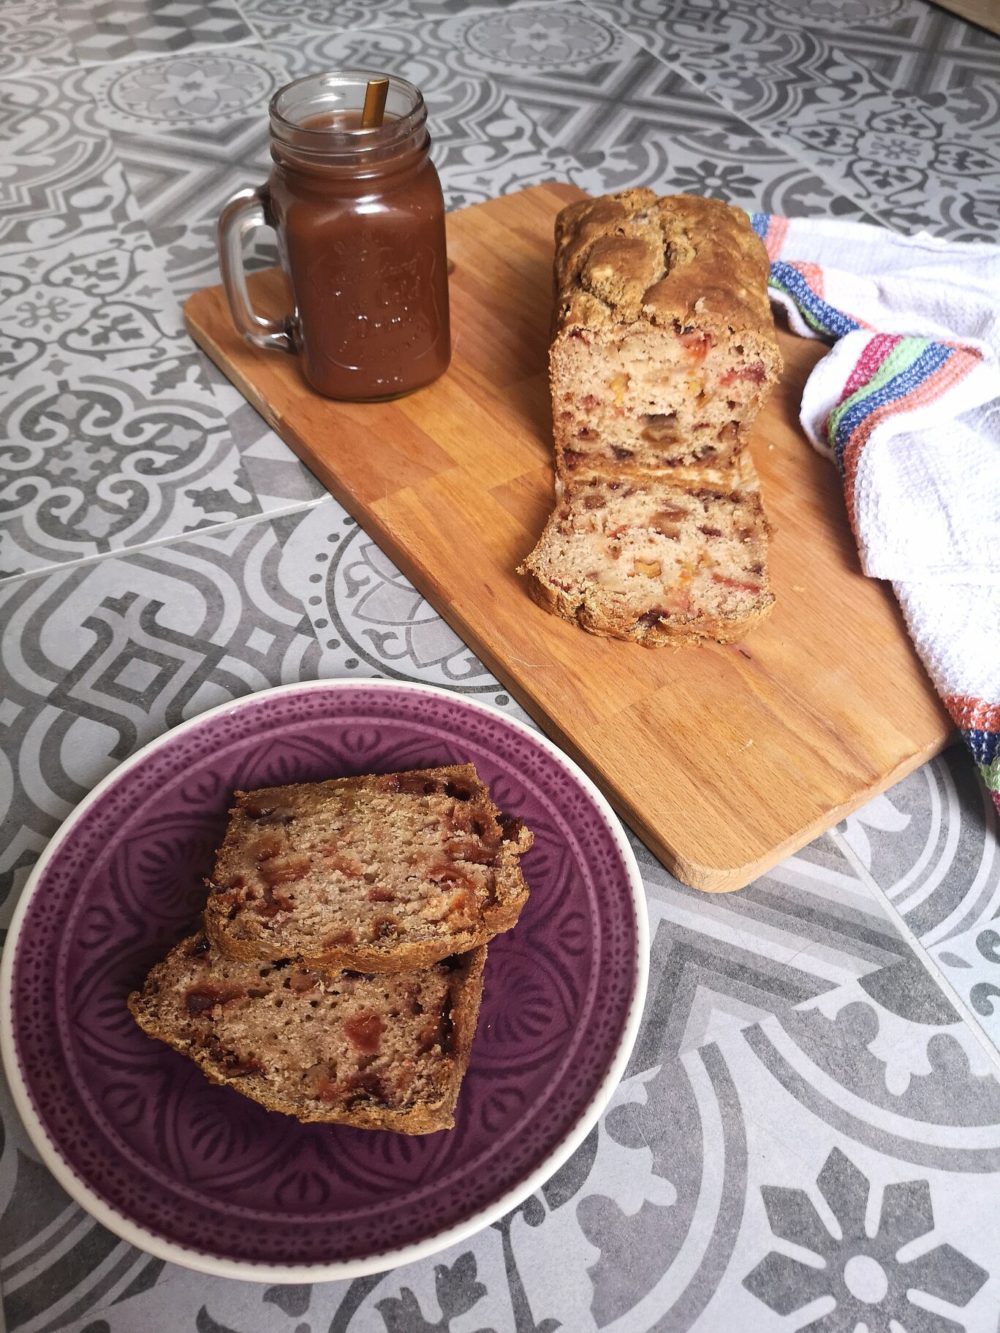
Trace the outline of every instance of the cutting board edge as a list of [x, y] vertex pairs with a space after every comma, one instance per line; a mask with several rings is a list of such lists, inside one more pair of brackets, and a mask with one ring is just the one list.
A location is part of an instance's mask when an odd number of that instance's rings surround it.
[[725, 893], [736, 892], [767, 873], [784, 860], [798, 852], [831, 828], [954, 744], [958, 735], [953, 730], [909, 755], [888, 774], [843, 803], [831, 807], [808, 826], [761, 857], [736, 868], [705, 865], [681, 856], [655, 836], [650, 836], [621, 810], [620, 804], [611, 793], [605, 793], [616, 812], [676, 878], [689, 887], [708, 893]]
[[[281, 434], [284, 423], [280, 415], [273, 412], [265, 398], [248, 379], [239, 373], [238, 367], [227, 361], [224, 351], [196, 322], [190, 311], [199, 305], [215, 300], [226, 300], [221, 284], [195, 291], [183, 302], [182, 313], [186, 329], [193, 341], [212, 361], [254, 409], [276, 433]], [[287, 353], [261, 351], [261, 356], [288, 355]], [[295, 449], [302, 462], [312, 470], [311, 464]]]

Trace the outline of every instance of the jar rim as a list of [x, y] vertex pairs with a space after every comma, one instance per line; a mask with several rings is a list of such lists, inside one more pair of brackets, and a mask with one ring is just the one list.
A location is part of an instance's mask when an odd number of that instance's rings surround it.
[[[295, 149], [297, 154], [325, 156], [330, 154], [384, 152], [409, 138], [424, 125], [428, 114], [421, 92], [415, 85], [397, 75], [379, 71], [349, 69], [315, 72], [291, 81], [277, 90], [270, 99], [268, 111], [273, 135]], [[394, 113], [379, 126], [367, 128], [339, 125], [305, 125], [288, 115], [288, 101], [314, 84], [316, 100], [325, 92], [346, 87], [364, 88], [373, 79], [387, 79], [389, 83], [387, 112], [393, 100], [410, 104], [402, 113]], [[344, 109], [361, 111], [361, 104]]]

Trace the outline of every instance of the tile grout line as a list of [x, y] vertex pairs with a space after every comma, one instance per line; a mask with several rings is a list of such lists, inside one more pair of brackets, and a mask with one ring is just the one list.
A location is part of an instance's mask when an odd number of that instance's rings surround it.
[[[680, 76], [696, 91], [702, 94], [734, 119], [744, 125], [763, 140], [800, 166], [808, 170], [826, 183], [830, 184], [817, 164], [800, 154], [797, 145], [793, 148], [769, 129], [749, 121], [715, 95], [705, 83], [700, 84], [694, 80], [681, 64], [672, 62], [642, 42], [641, 33], [624, 28], [589, 0], [581, 0], [582, 4], [596, 16], [609, 23], [624, 36], [636, 44], [639, 48], [669, 71]], [[835, 192], [852, 202], [871, 222], [893, 231], [890, 224], [873, 211], [868, 200], [862, 201], [838, 180]]]
[[91, 566], [108, 559], [128, 557], [193, 539], [227, 532], [254, 524], [308, 512], [329, 501], [343, 508], [328, 491], [310, 501], [297, 502], [281, 508], [244, 516], [227, 522], [198, 527], [133, 545], [49, 565], [40, 569], [26, 570], [0, 578], [0, 593], [11, 585]]
[[952, 1002], [965, 1027], [971, 1030], [1000, 1076], [1000, 1053], [983, 1028], [976, 1020], [964, 999], [950, 980], [938, 966], [932, 956], [884, 890], [880, 887], [847, 840], [836, 827], [830, 830], [830, 835], [865, 884], [874, 890], [889, 912], [898, 928], [927, 972], [938, 987]]

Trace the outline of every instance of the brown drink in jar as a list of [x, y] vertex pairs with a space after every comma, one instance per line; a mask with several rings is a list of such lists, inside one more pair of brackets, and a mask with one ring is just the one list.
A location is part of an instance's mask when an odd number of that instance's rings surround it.
[[[273, 98], [270, 109], [273, 169], [266, 186], [256, 193], [265, 221], [277, 230], [283, 265], [290, 281], [296, 311], [283, 329], [300, 357], [305, 378], [317, 392], [337, 399], [374, 400], [399, 396], [432, 382], [448, 367], [450, 348], [444, 209], [440, 183], [430, 158], [425, 106], [416, 88], [391, 77], [385, 118], [378, 128], [362, 128], [360, 106], [370, 74], [315, 75], [290, 85]], [[254, 342], [253, 330], [241, 330]]]

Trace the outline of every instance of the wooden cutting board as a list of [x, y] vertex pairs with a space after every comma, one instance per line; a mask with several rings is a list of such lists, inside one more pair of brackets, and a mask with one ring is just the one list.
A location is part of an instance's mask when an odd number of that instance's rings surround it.
[[[781, 335], [786, 370], [755, 431], [753, 450], [773, 526], [772, 579], [778, 602], [773, 616], [741, 645], [657, 650], [595, 638], [543, 612], [531, 600], [513, 568], [536, 541], [552, 503], [551, 434], [546, 373], [554, 215], [581, 192], [568, 185], [544, 185], [453, 213], [448, 220], [454, 355], [449, 373], [429, 388], [395, 402], [363, 405], [332, 402], [310, 392], [289, 355], [253, 350], [236, 336], [219, 286], [191, 296], [184, 311], [193, 337], [547, 732], [591, 774], [626, 821], [681, 880], [708, 891], [739, 888], [945, 747], [951, 725], [914, 653], [890, 588], [861, 576], [836, 471], [809, 447], [796, 423], [804, 380], [824, 349], [819, 343]], [[287, 309], [283, 278], [272, 269], [250, 279], [257, 306], [273, 316]]]

